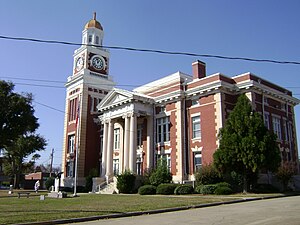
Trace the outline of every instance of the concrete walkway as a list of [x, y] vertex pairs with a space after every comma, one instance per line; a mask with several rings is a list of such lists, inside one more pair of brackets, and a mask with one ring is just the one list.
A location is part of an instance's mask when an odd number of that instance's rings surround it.
[[155, 224], [160, 225], [178, 224], [195, 225], [203, 224], [230, 225], [234, 224], [249, 225], [277, 225], [281, 224], [288, 225], [295, 225], [300, 224], [300, 196], [296, 196], [292, 197], [288, 197], [255, 201], [246, 202], [227, 205], [223, 205], [204, 208], [186, 210], [173, 212], [149, 215], [102, 220], [89, 222], [77, 223], [74, 224], [83, 225], [137, 225], [151, 225]]

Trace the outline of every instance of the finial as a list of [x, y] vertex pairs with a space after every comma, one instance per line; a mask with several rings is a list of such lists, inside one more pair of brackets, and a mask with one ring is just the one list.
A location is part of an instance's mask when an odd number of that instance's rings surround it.
[[94, 12], [93, 15], [93, 20], [96, 20], [96, 12]]

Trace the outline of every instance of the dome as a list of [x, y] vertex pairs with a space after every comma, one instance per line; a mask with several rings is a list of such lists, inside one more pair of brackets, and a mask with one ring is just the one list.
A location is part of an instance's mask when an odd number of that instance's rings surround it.
[[99, 23], [96, 19], [96, 14], [94, 11], [94, 14], [93, 19], [92, 19], [88, 22], [86, 23], [85, 28], [85, 29], [92, 28], [96, 28], [102, 30], [103, 30], [103, 28], [100, 23], [100, 21]]

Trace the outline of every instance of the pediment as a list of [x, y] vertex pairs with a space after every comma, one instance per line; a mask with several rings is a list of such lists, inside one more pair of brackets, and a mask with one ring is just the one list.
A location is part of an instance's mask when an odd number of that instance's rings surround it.
[[98, 106], [98, 110], [109, 107], [114, 105], [123, 103], [133, 98], [133, 94], [129, 91], [118, 89], [114, 89], [106, 95], [103, 99]]

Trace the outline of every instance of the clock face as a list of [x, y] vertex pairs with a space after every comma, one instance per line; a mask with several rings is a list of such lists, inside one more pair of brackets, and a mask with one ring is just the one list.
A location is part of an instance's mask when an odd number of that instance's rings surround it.
[[83, 57], [79, 57], [76, 61], [76, 67], [77, 71], [78, 71], [83, 68], [84, 64], [84, 62]]
[[94, 55], [91, 59], [91, 63], [94, 68], [98, 70], [103, 70], [105, 67], [105, 62], [103, 58], [103, 57], [95, 55], [95, 57]]

